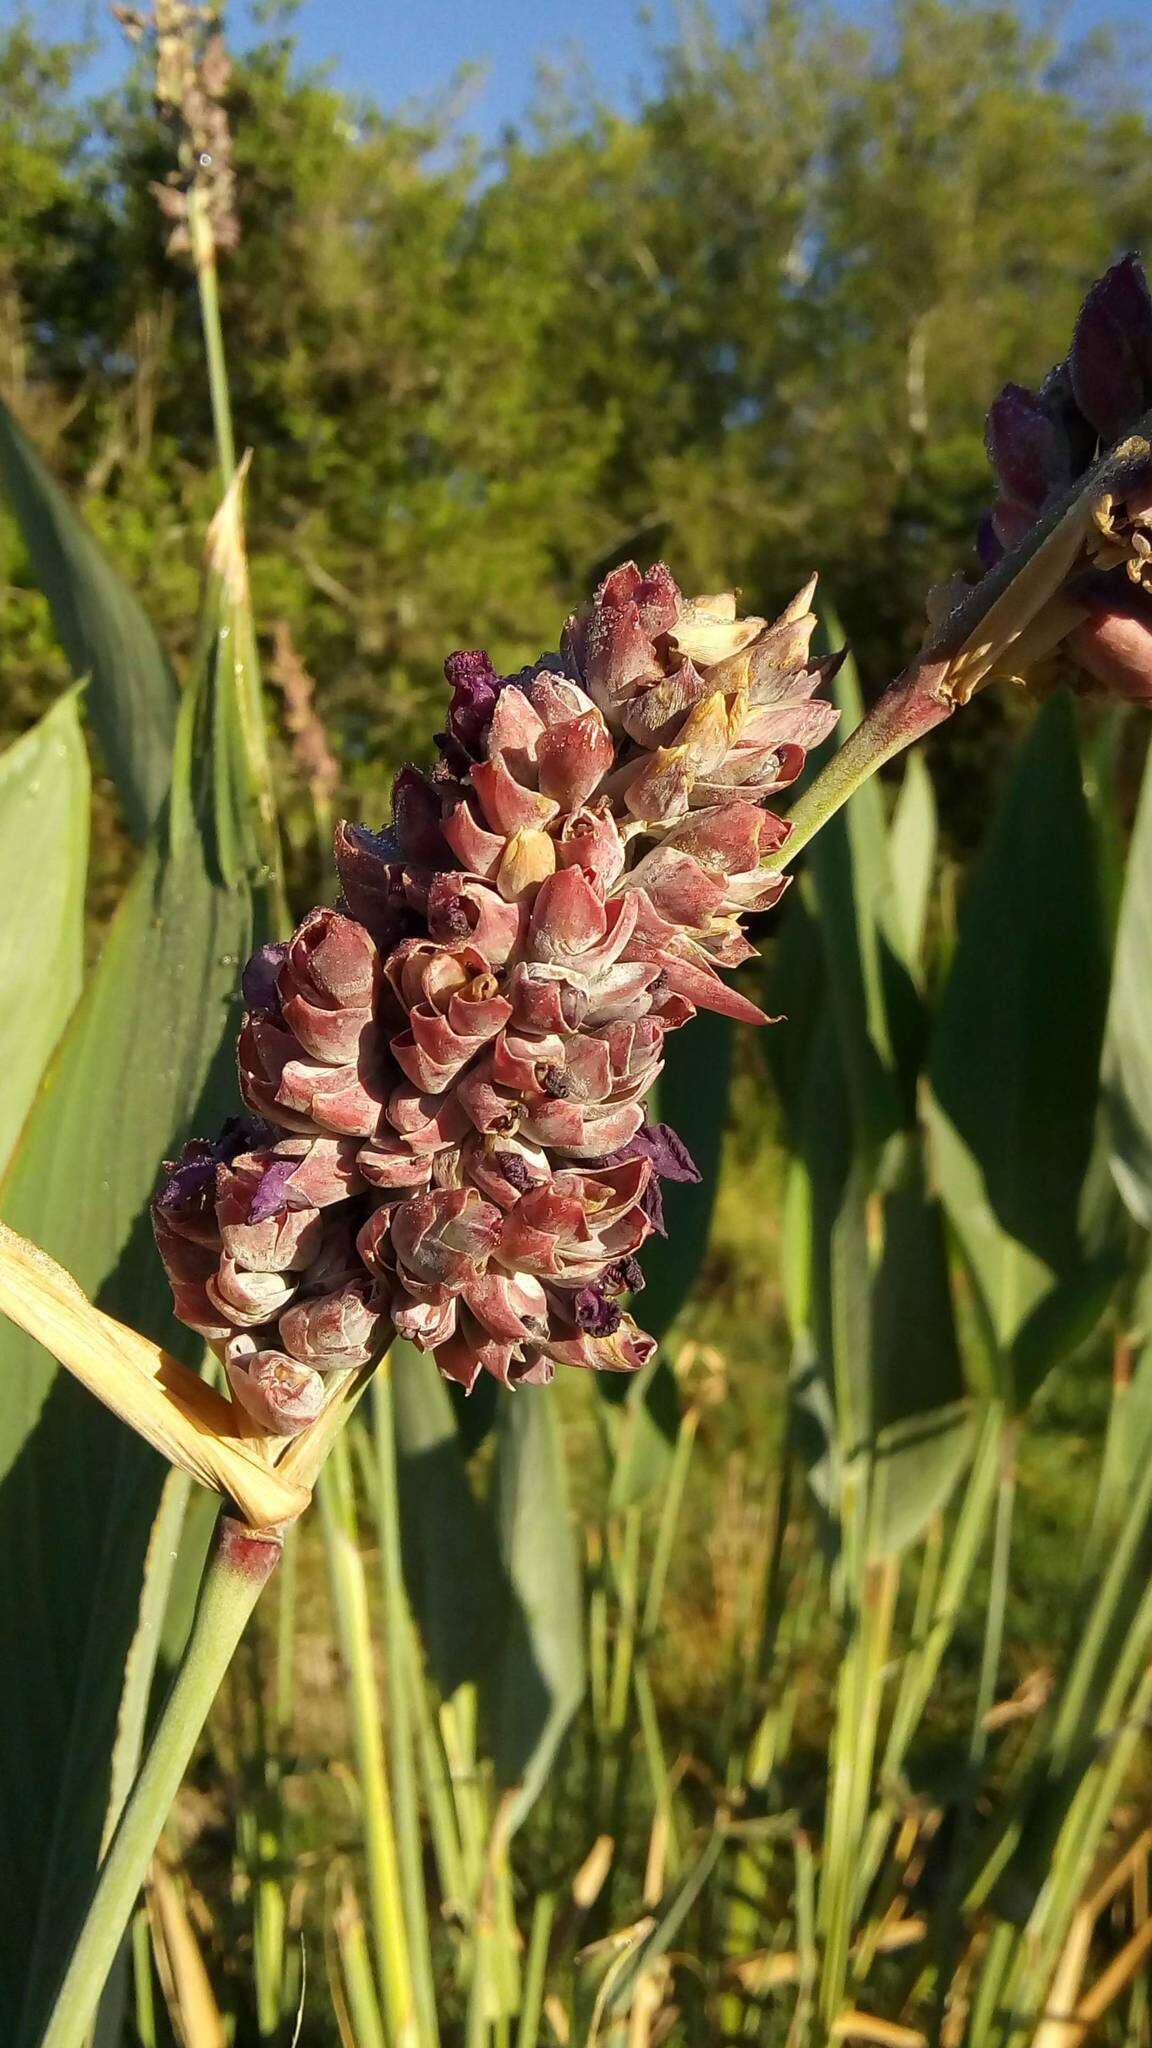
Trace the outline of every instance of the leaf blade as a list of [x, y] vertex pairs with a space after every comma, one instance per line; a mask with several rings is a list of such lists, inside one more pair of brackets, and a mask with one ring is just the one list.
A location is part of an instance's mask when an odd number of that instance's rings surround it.
[[500, 1654], [487, 1690], [491, 1747], [500, 1780], [509, 1790], [502, 1823], [507, 1836], [517, 1828], [542, 1790], [549, 1768], [584, 1692], [583, 1622], [578, 1560], [570, 1516], [560, 1427], [551, 1390], [522, 1388], [504, 1398], [497, 1424], [495, 1492], [498, 1541], [508, 1589], [508, 1614]]
[[35, 575], [49, 602], [57, 635], [77, 679], [88, 679], [88, 708], [103, 752], [115, 779], [130, 832], [142, 844], [160, 811], [169, 786], [179, 695], [173, 673], [147, 616], [8, 409], [0, 401], [0, 476], [22, 533]]
[[[205, 611], [214, 622], [202, 683], [182, 705], [177, 785], [183, 824], [171, 830], [167, 811], [152, 836], [25, 1128], [1, 1197], [5, 1220], [61, 1261], [102, 1309], [193, 1362], [200, 1347], [173, 1323], [167, 1286], [151, 1240], [148, 1207], [159, 1165], [194, 1128], [216, 1127], [235, 1104], [230, 1036], [235, 1024], [238, 965], [263, 933], [263, 896], [253, 892], [258, 857], [241, 810], [242, 791], [221, 751], [228, 724], [211, 716], [216, 690], [231, 687], [232, 639], [227, 594], [213, 581]], [[63, 1954], [87, 1901], [105, 1819], [124, 1668], [137, 1624], [145, 1555], [165, 1473], [165, 1462], [102, 1408], [30, 1340], [6, 1326], [0, 1333], [0, 1534], [9, 1564], [0, 1584], [0, 1656], [31, 1662], [51, 1675], [50, 1703], [33, 1718], [12, 1702], [0, 1716], [0, 1771], [4, 1831], [17, 1897], [0, 1924], [0, 2033], [20, 2048], [35, 2041]], [[232, 841], [250, 848], [246, 870], [225, 877], [218, 858], [217, 785], [233, 791]], [[192, 731], [213, 733], [197, 763], [193, 798]]]
[[1096, 878], [1093, 833], [1082, 784], [1074, 711], [1069, 700], [1056, 696], [1042, 709], [1022, 747], [963, 906], [958, 942], [931, 1039], [927, 1109], [935, 1173], [998, 1352], [1004, 1397], [1017, 1404], [1034, 1392], [1043, 1364], [1033, 1351], [1014, 1387], [1012, 1347], [1045, 1296], [1082, 1265], [1081, 1194], [1092, 1151], [1108, 978], [1104, 919]]
[[5, 1077], [0, 1096], [0, 1176], [10, 1158], [44, 1070], [80, 992], [83, 966], [84, 892], [87, 866], [89, 778], [75, 692], [69, 692], [29, 731], [0, 754], [0, 895], [6, 907], [0, 930], [0, 1071]]

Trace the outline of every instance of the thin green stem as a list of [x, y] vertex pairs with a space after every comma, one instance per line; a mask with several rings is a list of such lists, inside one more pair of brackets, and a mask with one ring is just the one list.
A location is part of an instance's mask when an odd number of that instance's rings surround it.
[[799, 797], [790, 815], [791, 831], [787, 845], [788, 864], [851, 797], [881, 766], [946, 720], [955, 707], [950, 699], [942, 698], [914, 671], [910, 679], [894, 682]]
[[541, 2025], [550, 1939], [556, 1911], [556, 1894], [552, 1891], [543, 1891], [535, 1899], [526, 1960], [516, 2042], [518, 2048], [536, 2048], [541, 2036]]
[[157, 2048], [156, 2006], [150, 1931], [147, 1911], [142, 1907], [133, 1917], [131, 1936], [134, 1994], [134, 2020], [141, 2048]]
[[385, 1358], [373, 1379], [375, 1496], [382, 1565], [387, 1694], [391, 1735], [391, 1771], [405, 1914], [413, 1955], [414, 1987], [418, 2001], [423, 2035], [431, 2043], [439, 2040], [424, 1869], [423, 1843], [415, 1761], [415, 1746], [409, 1666], [411, 1650], [407, 1595], [404, 1582], [394, 1415], [389, 1361]]
[[210, 220], [194, 183], [188, 191], [188, 228], [196, 275], [218, 464], [223, 488], [227, 490], [235, 475], [236, 459], [229, 386], [220, 314], [215, 247]]
[[374, 1950], [380, 1974], [385, 2015], [392, 2043], [400, 2044], [413, 2039], [414, 1997], [402, 1900], [402, 1887], [383, 1738], [383, 1720], [375, 1672], [365, 1570], [357, 1541], [351, 1471], [345, 1437], [337, 1438], [319, 1480], [318, 1489], [340, 1652], [349, 1675], [353, 1737], [361, 1792]]
[[285, 1535], [276, 1624], [276, 1655], [274, 1701], [274, 1722], [278, 1752], [282, 1748], [291, 1729], [294, 1709], [296, 1602], [298, 1550], [298, 1530], [294, 1525]]
[[936, 2008], [938, 2028], [943, 2029], [949, 1990], [955, 1971], [962, 1932], [963, 1871], [967, 1860], [988, 1740], [987, 1717], [993, 1704], [1003, 1648], [1016, 1491], [1019, 1424], [1009, 1421], [1002, 1426], [990, 1581], [986, 1610], [980, 1670], [968, 1748], [967, 1769], [958, 1807], [954, 1855], [937, 1922], [936, 1965]]
[[898, 1562], [890, 1557], [865, 1567], [852, 1637], [843, 1656], [837, 1694], [837, 1714], [828, 1800], [818, 1922], [823, 1941], [819, 2007], [822, 2020], [831, 2030], [843, 2006], [848, 1971], [868, 1798], [877, 1743], [884, 1680], [898, 1580]]
[[132, 1913], [152, 1855], [208, 1713], [260, 1593], [281, 1555], [279, 1539], [257, 1535], [226, 1517], [222, 1520], [215, 1554], [206, 1572], [189, 1641], [177, 1676], [96, 1881], [94, 1894], [39, 2048], [82, 2048], [105, 1982]]

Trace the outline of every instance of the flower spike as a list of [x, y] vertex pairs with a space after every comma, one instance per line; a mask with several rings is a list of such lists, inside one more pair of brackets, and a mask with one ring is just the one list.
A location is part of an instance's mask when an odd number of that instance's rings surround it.
[[753, 1023], [768, 1021], [720, 975], [750, 955], [742, 920], [772, 906], [786, 883], [776, 864], [790, 828], [766, 807], [836, 720], [820, 693], [831, 667], [810, 658], [812, 582], [774, 623], [741, 615], [733, 592], [686, 601], [665, 566], [614, 570], [565, 629], [562, 652], [506, 677], [477, 649], [445, 662], [450, 698], [434, 771], [401, 770], [386, 831], [342, 824], [335, 840], [343, 903], [310, 911], [286, 945], [264, 947], [248, 966], [238, 1060], [248, 1115], [212, 1144], [190, 1144], [153, 1204], [155, 1231], [179, 1314], [218, 1352], [247, 1430], [310, 1439], [342, 1380], [369, 1367], [395, 1332], [433, 1355], [444, 1376], [469, 1390], [484, 1371], [508, 1386], [547, 1383], [559, 1363], [630, 1373], [654, 1348], [619, 1303], [644, 1285], [638, 1253], [663, 1220], [658, 1178], [693, 1178], [696, 1169], [672, 1131], [647, 1122], [643, 1101], [662, 1068], [664, 1036], [707, 1008]]

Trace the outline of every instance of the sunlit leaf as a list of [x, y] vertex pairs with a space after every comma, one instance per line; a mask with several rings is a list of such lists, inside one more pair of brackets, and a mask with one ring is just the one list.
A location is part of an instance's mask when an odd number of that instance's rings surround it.
[[160, 809], [169, 786], [179, 695], [171, 668], [145, 613], [9, 411], [0, 402], [0, 478], [18, 522], [36, 578], [49, 601], [57, 634], [77, 679], [88, 679], [87, 708], [120, 797], [130, 831], [142, 843]]
[[[29, 1119], [2, 1195], [5, 1219], [59, 1259], [103, 1308], [194, 1362], [198, 1344], [173, 1323], [166, 1281], [152, 1245], [147, 1210], [160, 1163], [192, 1131], [216, 1128], [235, 1103], [232, 1045], [239, 963], [263, 930], [256, 854], [247, 819], [236, 722], [224, 700], [235, 689], [233, 607], [214, 581], [206, 607], [210, 628], [200, 687], [183, 707], [173, 804], [156, 829]], [[31, 1342], [6, 1325], [0, 1332], [0, 1537], [7, 1563], [0, 1592], [0, 1660], [51, 1675], [32, 1702], [9, 1690], [0, 1719], [0, 1764], [10, 1896], [0, 1929], [0, 2036], [16, 2048], [30, 2048], [90, 1886], [109, 1801], [111, 1764], [125, 1667], [137, 1625], [145, 1557], [166, 1466]]]
[[492, 1674], [488, 1696], [489, 1738], [502, 1783], [514, 1789], [504, 1819], [509, 1830], [518, 1826], [538, 1796], [584, 1690], [583, 1615], [579, 1568], [570, 1516], [559, 1419], [553, 1390], [522, 1388], [504, 1398], [497, 1426], [495, 1501], [499, 1546], [509, 1602], [498, 1664]]
[[889, 827], [889, 858], [892, 892], [906, 960], [919, 980], [921, 974], [926, 929], [935, 867], [938, 833], [936, 804], [931, 777], [923, 759], [915, 752], [909, 756]]
[[1152, 982], [1152, 769], [1146, 768], [1128, 859], [1116, 939], [1104, 1058], [1105, 1097], [1111, 1126], [1113, 1171], [1128, 1209], [1145, 1228], [1152, 1227], [1152, 1034], [1149, 1011]]
[[84, 898], [88, 843], [89, 776], [75, 693], [69, 693], [32, 729], [0, 754], [0, 899], [5, 907], [0, 925], [0, 1119], [0, 1175], [8, 1161], [44, 1069], [80, 991], [83, 962]]

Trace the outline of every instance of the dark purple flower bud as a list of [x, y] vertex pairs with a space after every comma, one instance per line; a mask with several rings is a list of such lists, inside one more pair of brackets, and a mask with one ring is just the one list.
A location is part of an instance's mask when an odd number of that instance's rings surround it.
[[216, 1211], [224, 1253], [250, 1272], [275, 1273], [304, 1270], [318, 1250], [323, 1236], [319, 1209], [303, 1206], [289, 1208], [283, 1200], [254, 1214], [258, 1199], [265, 1194], [266, 1183], [276, 1172], [265, 1173], [260, 1163], [250, 1155], [232, 1168], [222, 1164], [217, 1171]]
[[608, 1337], [618, 1330], [622, 1319], [622, 1311], [615, 1301], [608, 1299], [601, 1286], [590, 1284], [578, 1290], [573, 1301], [573, 1313], [577, 1328], [596, 1337]]
[[603, 1291], [611, 1296], [644, 1291], [645, 1278], [638, 1260], [630, 1256], [616, 1261], [606, 1268], [600, 1282]]
[[1072, 386], [1078, 406], [1107, 446], [1132, 427], [1152, 402], [1152, 298], [1142, 266], [1134, 255], [1128, 255], [1106, 272], [1089, 290], [1077, 321], [1069, 362]]
[[470, 757], [479, 759], [502, 682], [484, 650], [463, 650], [450, 655], [444, 663], [444, 674], [453, 692], [447, 722], [448, 735]]
[[661, 1179], [682, 1183], [700, 1183], [701, 1174], [683, 1141], [669, 1125], [645, 1123], [622, 1151], [622, 1157], [639, 1157], [648, 1159]]
[[1009, 382], [994, 401], [987, 416], [985, 439], [988, 457], [1004, 491], [1012, 499], [1037, 510], [1053, 490], [1068, 482], [1067, 453], [1056, 425], [1041, 398], [1024, 387]]
[[288, 952], [287, 942], [264, 945], [251, 956], [243, 972], [241, 988], [246, 1009], [267, 1012], [278, 1016], [280, 1004], [277, 985], [279, 973]]
[[336, 864], [347, 910], [369, 930], [381, 949], [387, 951], [409, 926], [410, 914], [404, 890], [402, 854], [392, 832], [373, 832], [364, 826], [342, 821], [336, 829], [334, 848]]
[[991, 513], [985, 513], [979, 521], [976, 538], [976, 549], [981, 565], [985, 571], [991, 570], [1003, 557], [1005, 550], [1004, 545], [998, 535], [994, 518]]
[[276, 1159], [263, 1172], [248, 1207], [248, 1221], [252, 1224], [264, 1223], [274, 1217], [287, 1203], [290, 1184], [300, 1162], [294, 1159]]
[[170, 1230], [204, 1245], [218, 1247], [220, 1239], [215, 1210], [217, 1170], [258, 1144], [269, 1141], [276, 1135], [271, 1126], [254, 1117], [229, 1118], [216, 1141], [191, 1140], [185, 1145], [179, 1162], [165, 1162], [167, 1178], [154, 1201], [154, 1211], [161, 1214]]
[[439, 791], [415, 766], [408, 764], [400, 770], [393, 787], [392, 800], [392, 833], [405, 859], [419, 866], [442, 868], [449, 863], [450, 853], [442, 831], [442, 806]]
[[215, 1213], [216, 1147], [206, 1142], [193, 1140], [186, 1145], [179, 1163], [166, 1162], [167, 1178], [155, 1199], [154, 1209], [161, 1214], [172, 1232], [207, 1246], [219, 1245], [219, 1233]]

